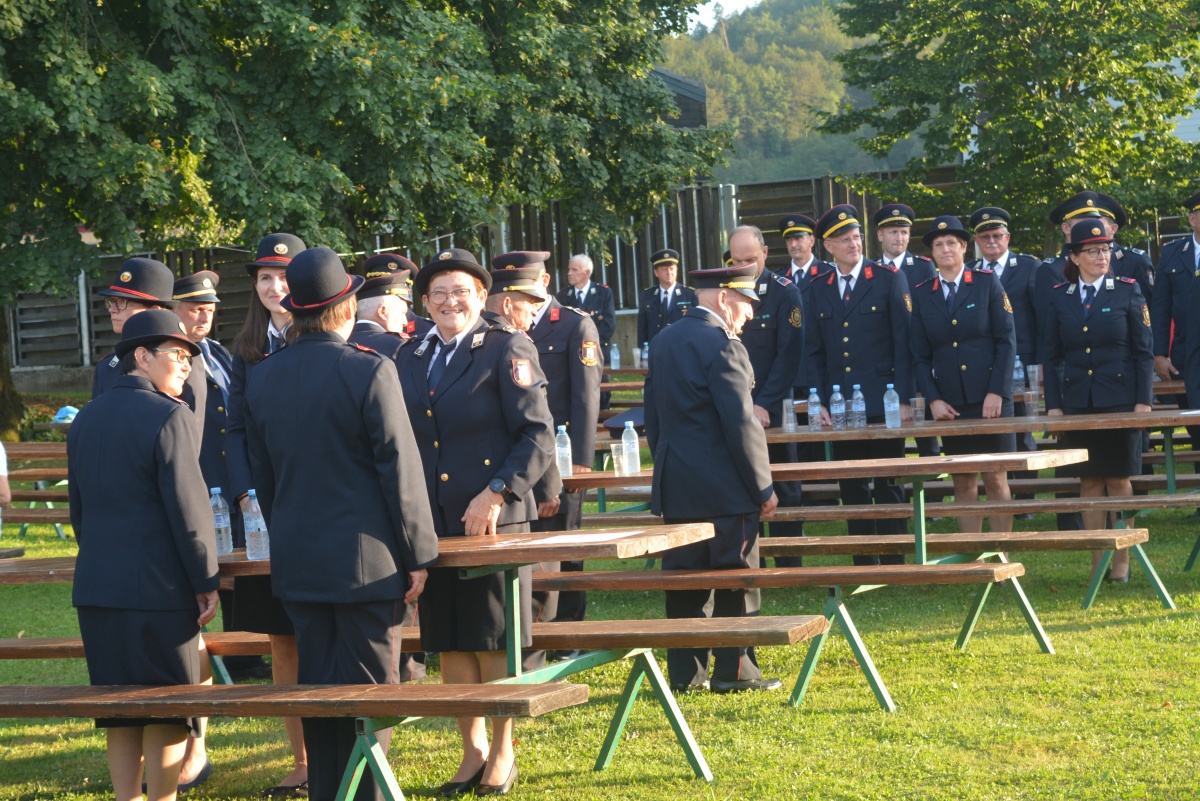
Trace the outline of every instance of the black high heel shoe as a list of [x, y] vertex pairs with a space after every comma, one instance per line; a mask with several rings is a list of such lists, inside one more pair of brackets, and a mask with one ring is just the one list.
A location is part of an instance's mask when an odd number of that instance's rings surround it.
[[518, 777], [518, 771], [514, 760], [508, 776], [502, 785], [479, 784], [475, 791], [476, 796], [506, 795], [510, 792]]
[[436, 789], [434, 793], [435, 796], [444, 798], [453, 797], [464, 794], [474, 788], [479, 787], [486, 765], [485, 763], [473, 776], [464, 781], [450, 781], [443, 784]]

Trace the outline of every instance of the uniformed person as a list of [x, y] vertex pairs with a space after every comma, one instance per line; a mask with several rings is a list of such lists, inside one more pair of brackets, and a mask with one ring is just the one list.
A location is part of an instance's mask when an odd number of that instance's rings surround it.
[[[1192, 236], [1175, 239], [1163, 246], [1156, 274], [1156, 287], [1151, 302], [1153, 327], [1155, 373], [1164, 381], [1177, 378], [1189, 385], [1200, 380], [1200, 373], [1192, 377], [1187, 369], [1186, 356], [1190, 349], [1187, 300], [1193, 276], [1200, 275], [1200, 233], [1200, 191], [1183, 201], [1188, 221], [1193, 231]], [[1200, 394], [1189, 391], [1189, 399], [1194, 399], [1193, 408], [1200, 408]]]
[[[114, 333], [121, 334], [126, 321], [136, 314], [155, 308], [173, 310], [177, 305], [173, 298], [174, 275], [166, 265], [153, 259], [136, 257], [125, 261], [109, 286], [95, 293], [104, 298]], [[181, 398], [192, 410], [197, 424], [196, 433], [198, 446], [203, 435], [207, 398], [207, 387], [203, 370], [192, 370], [188, 375], [188, 379]], [[101, 359], [95, 367], [91, 398], [97, 397], [123, 379], [119, 357], [114, 353]]]
[[693, 290], [677, 283], [678, 267], [680, 257], [677, 251], [668, 248], [657, 251], [650, 256], [657, 285], [642, 290], [639, 302], [637, 332], [637, 342], [639, 346], [645, 346], [668, 325], [681, 319], [695, 304], [695, 294]]
[[[729, 245], [734, 268], [751, 267], [758, 303], [753, 307], [754, 316], [741, 327], [741, 340], [750, 360], [755, 380], [751, 392], [753, 416], [764, 428], [781, 426], [783, 402], [793, 402], [793, 393], [803, 369], [804, 347], [804, 302], [799, 287], [789, 279], [764, 268], [769, 251], [757, 226], [741, 225], [730, 234]], [[802, 505], [802, 489], [799, 482], [778, 482], [773, 489], [786, 509]], [[799, 461], [794, 443], [778, 443], [767, 446], [769, 459], [775, 463], [789, 463]], [[770, 523], [770, 536], [803, 536], [803, 524], [800, 520]], [[782, 567], [801, 566], [801, 557], [776, 557], [776, 564]]]
[[[214, 527], [200, 468], [193, 415], [179, 399], [198, 347], [187, 338], [181, 321], [171, 312], [154, 308], [125, 321], [115, 350], [122, 376], [78, 413], [68, 433], [67, 454], [71, 520], [79, 547], [72, 596], [86, 653], [89, 680], [92, 685], [176, 685], [200, 683], [200, 627], [216, 616], [218, 579]], [[195, 719], [125, 719], [96, 720], [96, 726], [107, 729], [107, 751], [115, 798], [140, 798], [144, 766], [146, 791], [150, 799], [175, 799], [189, 728], [195, 730]]]
[[[751, 262], [737, 267], [690, 272], [698, 288], [698, 306], [679, 322], [663, 332], [652, 349], [645, 387], [645, 424], [654, 463], [652, 510], [668, 523], [710, 521], [716, 530], [715, 539], [669, 550], [662, 557], [663, 570], [758, 567], [758, 519], [772, 515], [778, 502], [772, 483], [763, 426], [754, 414], [750, 391], [754, 375], [748, 355], [736, 332], [752, 317], [760, 267]], [[752, 648], [714, 648], [715, 663], [710, 685], [708, 649], [668, 649], [668, 681], [676, 691], [709, 686], [715, 692], [780, 689], [779, 679], [763, 679]], [[759, 590], [702, 590], [665, 592], [667, 618], [737, 617], [757, 615], [760, 605]], [[731, 243], [734, 256], [738, 256], [737, 244]]]
[[1042, 364], [1045, 356], [1039, 351], [1044, 340], [1043, 325], [1047, 314], [1051, 289], [1065, 280], [1063, 272], [1070, 250], [1070, 238], [1072, 226], [1081, 219], [1101, 219], [1099, 194], [1092, 191], [1082, 191], [1062, 202], [1049, 213], [1050, 222], [1060, 228], [1064, 242], [1058, 255], [1044, 260], [1036, 268], [1034, 280], [1034, 302], [1039, 334], [1037, 345], [1039, 350], [1037, 362]]
[[[439, 538], [527, 531], [539, 514], [533, 488], [554, 464], [552, 421], [536, 349], [529, 337], [512, 326], [485, 321], [480, 316], [493, 280], [469, 251], [453, 248], [439, 252], [417, 275], [415, 289], [432, 315], [436, 328], [423, 340], [410, 342], [401, 350], [401, 381], [425, 471], [426, 482]], [[420, 611], [423, 648], [440, 652], [444, 682], [466, 684], [491, 681], [506, 676], [504, 587], [501, 575], [460, 580], [455, 569], [433, 569]], [[459, 720], [465, 754], [455, 775], [436, 791], [445, 796], [475, 789], [477, 795], [507, 792], [517, 775], [512, 748], [512, 719], [494, 718], [490, 747], [482, 717]], [[523, 568], [521, 604], [523, 647], [530, 646], [529, 569]]]
[[1097, 193], [1099, 210], [1109, 236], [1113, 238], [1113, 256], [1109, 270], [1118, 277], [1129, 277], [1137, 281], [1144, 298], [1148, 304], [1152, 302], [1154, 282], [1154, 267], [1146, 251], [1138, 248], [1123, 245], [1115, 241], [1118, 231], [1127, 226], [1129, 222], [1127, 213], [1115, 198], [1105, 193]]
[[[599, 337], [601, 363], [606, 368], [610, 366], [610, 354], [617, 323], [614, 295], [609, 287], [592, 281], [593, 261], [587, 254], [577, 254], [570, 257], [567, 274], [568, 285], [557, 293], [557, 300], [562, 306], [579, 309], [591, 317]], [[611, 393], [603, 392], [600, 397], [600, 408], [606, 409], [610, 407]]]
[[374, 256], [363, 263], [364, 284], [358, 295], [358, 318], [350, 338], [352, 343], [368, 347], [390, 358], [395, 359], [403, 342], [415, 333], [416, 323], [408, 318], [412, 297], [412, 275], [416, 269], [412, 262], [399, 254], [387, 253]]
[[[932, 252], [938, 274], [915, 287], [912, 293], [913, 310], [911, 338], [917, 384], [935, 420], [1012, 418], [1012, 378], [1016, 343], [1011, 306], [998, 277], [990, 269], [965, 269], [965, 257], [972, 237], [956, 216], [937, 216], [922, 239]], [[1015, 451], [1014, 433], [943, 437], [943, 451], [948, 455]], [[1011, 500], [1006, 470], [982, 473], [988, 501]], [[977, 503], [979, 473], [954, 475], [955, 504]], [[1012, 515], [991, 515], [992, 531], [1012, 531]], [[963, 532], [982, 532], [982, 517], [959, 517]]]
[[[1191, 236], [1173, 240], [1164, 246], [1159, 264], [1159, 276], [1163, 276], [1164, 266], [1173, 273], [1188, 271], [1194, 276], [1200, 276], [1200, 191], [1184, 201], [1188, 222], [1192, 229]], [[1182, 364], [1189, 408], [1200, 408], [1200, 336], [1182, 350], [1183, 360]], [[1188, 282], [1183, 316], [1200, 320], [1200, 292], [1195, 291], [1192, 284]], [[1156, 370], [1158, 366], [1159, 341], [1157, 325], [1154, 330], [1155, 336]], [[1153, 307], [1157, 312], [1159, 304], [1154, 302]]]
[[[394, 363], [382, 355], [346, 342], [355, 322], [355, 295], [365, 279], [347, 274], [337, 254], [325, 247], [302, 250], [286, 267], [289, 290], [281, 305], [291, 313], [296, 337], [291, 345], [262, 360], [249, 376], [245, 392], [246, 431], [254, 479], [270, 534], [273, 589], [295, 625], [301, 684], [391, 684], [399, 682], [400, 624], [404, 604], [414, 602], [424, 588], [427, 567], [437, 559], [437, 542], [414, 439]], [[304, 718], [311, 798], [334, 798], [355, 743], [355, 719]], [[372, 777], [364, 776], [356, 799], [383, 797]]]
[[[889, 382], [899, 395], [902, 420], [912, 420], [910, 400], [913, 396], [912, 355], [909, 342], [911, 301], [905, 276], [895, 266], [884, 267], [864, 258], [859, 212], [850, 204], [834, 206], [818, 220], [817, 235], [834, 259], [836, 270], [812, 285], [812, 307], [807, 335], [806, 355], [811, 376], [823, 399], [823, 422], [829, 425], [828, 404], [833, 384], [838, 384], [848, 393], [853, 384], [861, 384], [869, 423], [884, 422], [883, 397]], [[846, 479], [839, 481], [844, 504], [903, 503], [904, 491], [885, 477], [872, 479]], [[835, 459], [903, 458], [904, 442], [899, 438], [834, 443], [833, 452]], [[903, 520], [849, 520], [849, 534], [902, 534], [907, 530]], [[854, 556], [854, 564], [902, 563], [902, 555], [888, 556]]]
[[[1047, 360], [1046, 402], [1049, 415], [1117, 412], [1138, 414], [1151, 411], [1154, 378], [1150, 311], [1134, 279], [1114, 277], [1109, 270], [1112, 239], [1099, 219], [1083, 219], [1073, 224], [1064, 282], [1053, 288], [1044, 335]], [[1131, 423], [1130, 428], [1063, 432], [1059, 444], [1064, 448], [1087, 448], [1088, 461], [1068, 468], [1072, 474], [1081, 477], [1080, 497], [1131, 496], [1130, 476], [1139, 473], [1142, 453], [1140, 431]], [[1110, 581], [1127, 581], [1129, 569], [1128, 550], [1122, 550], [1113, 559]], [[1089, 529], [1105, 529], [1105, 511], [1084, 511], [1082, 524]], [[1093, 567], [1099, 562], [1103, 552], [1093, 552]]]

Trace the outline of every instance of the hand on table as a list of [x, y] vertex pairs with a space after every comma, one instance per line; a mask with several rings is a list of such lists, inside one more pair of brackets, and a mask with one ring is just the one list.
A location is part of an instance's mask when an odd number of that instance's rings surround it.
[[428, 575], [427, 570], [422, 569], [408, 573], [409, 587], [403, 599], [406, 604], [416, 601], [419, 596], [423, 591]]
[[901, 421], [904, 422], [913, 422], [913, 412], [911, 404], [907, 403], [900, 403]]
[[1047, 415], [1050, 416], [1060, 417], [1063, 416], [1063, 409], [1047, 409]]
[[929, 402], [928, 407], [932, 415], [934, 420], [942, 421], [953, 420], [960, 415], [951, 405], [940, 399], [936, 399]]
[[769, 414], [766, 409], [755, 404], [752, 408], [753, 415], [763, 428], [769, 427], [770, 423], [770, 419]]
[[1003, 403], [1003, 397], [994, 393], [988, 393], [985, 397], [982, 410], [982, 417], [985, 419], [991, 419], [1000, 417]]
[[199, 610], [199, 616], [197, 622], [198, 626], [204, 626], [215, 618], [218, 606], [219, 598], [217, 589], [195, 595]]
[[1135, 404], [1134, 413], [1148, 413], [1152, 411], [1152, 407], [1147, 404]]
[[504, 497], [485, 488], [482, 492], [472, 499], [462, 519], [465, 524], [465, 536], [495, 536], [497, 524]]
[[1158, 355], [1154, 357], [1154, 371], [1162, 381], [1169, 381], [1174, 376], [1178, 375], [1179, 371], [1174, 367], [1169, 358], [1165, 356]]

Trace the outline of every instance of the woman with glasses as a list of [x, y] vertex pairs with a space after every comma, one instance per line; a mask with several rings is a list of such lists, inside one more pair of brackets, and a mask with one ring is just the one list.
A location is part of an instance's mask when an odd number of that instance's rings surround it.
[[[451, 248], [440, 253], [417, 273], [414, 286], [436, 326], [422, 339], [409, 340], [397, 357], [406, 404], [421, 456], [438, 538], [527, 532], [539, 513], [532, 488], [553, 464], [554, 446], [551, 419], [536, 348], [527, 336], [503, 323], [480, 318], [492, 279], [469, 251]], [[505, 590], [501, 574], [462, 580], [454, 569], [431, 568], [419, 608], [422, 648], [440, 653], [444, 683], [478, 684], [506, 676]], [[512, 718], [493, 718], [490, 746], [483, 717], [458, 719], [465, 754], [454, 776], [436, 790], [443, 798], [472, 791], [478, 796], [507, 794], [517, 777], [512, 744]], [[530, 569], [522, 568], [520, 601], [523, 648], [531, 645]]]
[[[287, 345], [292, 317], [280, 303], [288, 294], [286, 267], [296, 255], [306, 249], [305, 242], [286, 232], [264, 236], [257, 245], [255, 259], [245, 267], [253, 282], [245, 323], [235, 338], [229, 388], [225, 450], [232, 493], [245, 513], [249, 491], [254, 488], [246, 440], [244, 395], [249, 374], [265, 357]], [[297, 684], [299, 667], [294, 628], [281, 602], [272, 593], [270, 576], [236, 577], [233, 595], [233, 626], [235, 630], [267, 634], [270, 642], [272, 679], [275, 684]], [[307, 797], [308, 768], [301, 719], [284, 717], [285, 728], [293, 756], [293, 769], [280, 783], [264, 790], [261, 795], [265, 798]]]
[[[1115, 277], [1109, 270], [1112, 240], [1099, 219], [1087, 218], [1072, 225], [1063, 283], [1052, 288], [1043, 340], [1047, 366], [1045, 386], [1047, 411], [1051, 415], [1102, 413], [1144, 413], [1152, 410], [1153, 355], [1149, 310], [1135, 279]], [[1130, 476], [1141, 472], [1141, 430], [1134, 428], [1065, 432], [1059, 437], [1063, 448], [1087, 448], [1089, 460], [1071, 468], [1071, 474], [1081, 477], [1080, 497], [1119, 497], [1132, 495]], [[1119, 583], [1129, 580], [1128, 550], [1116, 552], [1108, 579]], [[1105, 511], [1082, 512], [1085, 529], [1105, 529]], [[1103, 552], [1093, 552], [1093, 569], [1099, 564]]]
[[[79, 548], [73, 592], [91, 685], [186, 685], [200, 682], [199, 630], [216, 615], [218, 582], [214, 525], [201, 470], [192, 414], [179, 399], [199, 347], [189, 340], [178, 318], [167, 310], [149, 310], [127, 321], [115, 351], [122, 375], [110, 389], [84, 407], [72, 423], [67, 441], [70, 514]], [[143, 771], [149, 799], [175, 799], [189, 731], [196, 731], [196, 719], [97, 719], [96, 726], [107, 729], [107, 754], [115, 798], [124, 801], [142, 798]]]

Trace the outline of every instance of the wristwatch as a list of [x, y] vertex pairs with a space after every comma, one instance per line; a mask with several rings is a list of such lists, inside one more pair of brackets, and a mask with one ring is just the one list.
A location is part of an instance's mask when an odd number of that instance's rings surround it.
[[491, 480], [488, 486], [489, 490], [495, 493], [500, 494], [505, 502], [512, 502], [516, 497], [508, 487], [502, 478], [496, 477]]

